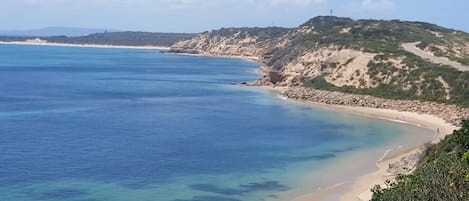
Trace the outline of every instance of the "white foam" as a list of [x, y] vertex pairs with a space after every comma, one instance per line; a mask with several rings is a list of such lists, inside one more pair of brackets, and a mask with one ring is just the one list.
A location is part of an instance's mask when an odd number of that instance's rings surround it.
[[288, 100], [288, 98], [287, 97], [282, 95], [278, 95], [279, 98], [283, 100]]
[[391, 148], [389, 149], [388, 149], [384, 152], [383, 156], [379, 159], [379, 162], [385, 159], [393, 149]]
[[43, 110], [25, 111], [4, 112], [0, 112], [0, 117], [8, 117], [19, 116], [34, 115], [38, 115], [50, 113], [69, 113], [85, 111], [93, 108], [65, 108], [63, 109], [57, 109]]
[[393, 119], [381, 117], [377, 117], [380, 119], [390, 121], [397, 123], [406, 124], [413, 125], [423, 128], [425, 127], [420, 124], [414, 123], [413, 123], [406, 121], [397, 119]]

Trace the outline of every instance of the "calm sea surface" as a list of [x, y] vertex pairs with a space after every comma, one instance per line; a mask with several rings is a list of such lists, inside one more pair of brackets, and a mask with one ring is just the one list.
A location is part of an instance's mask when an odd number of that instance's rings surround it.
[[264, 90], [242, 87], [233, 84], [256, 79], [259, 75], [253, 73], [259, 64], [233, 59], [197, 57], [163, 54], [153, 50], [109, 49], [0, 45], [0, 200], [5, 201], [249, 201], [276, 200], [312, 191], [342, 182], [351, 182], [351, 175], [359, 175], [373, 169], [373, 164], [389, 149], [396, 150], [415, 146], [432, 137], [434, 132], [419, 127], [291, 104]]

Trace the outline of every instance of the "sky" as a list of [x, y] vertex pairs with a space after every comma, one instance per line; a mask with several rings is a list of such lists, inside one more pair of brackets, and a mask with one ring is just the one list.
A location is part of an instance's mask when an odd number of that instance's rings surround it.
[[21, 30], [36, 29], [51, 26], [112, 29], [117, 30], [145, 31], [158, 32], [179, 32], [194, 33], [227, 27], [263, 27], [270, 26], [295, 27], [305, 22], [310, 18], [321, 15], [329, 15], [332, 8], [334, 16], [347, 17], [355, 19], [394, 19], [429, 22], [447, 27], [469, 32], [469, 0], [464, 0], [0, 0], [0, 30]]

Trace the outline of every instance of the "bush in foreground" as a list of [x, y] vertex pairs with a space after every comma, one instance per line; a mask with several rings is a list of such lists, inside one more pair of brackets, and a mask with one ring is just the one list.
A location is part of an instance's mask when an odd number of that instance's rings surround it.
[[409, 175], [398, 176], [396, 181], [386, 183], [386, 187], [375, 186], [372, 190], [373, 194], [372, 201], [461, 201], [465, 201], [469, 200], [469, 121], [464, 121], [461, 129], [456, 131], [438, 144], [430, 148], [428, 154], [419, 165], [416, 171]]

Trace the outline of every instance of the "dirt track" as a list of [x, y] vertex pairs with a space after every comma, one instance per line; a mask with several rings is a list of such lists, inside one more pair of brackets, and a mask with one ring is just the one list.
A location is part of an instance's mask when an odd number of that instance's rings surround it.
[[405, 50], [425, 59], [429, 59], [431, 62], [440, 64], [444, 65], [448, 65], [453, 67], [461, 71], [469, 71], [469, 66], [466, 66], [454, 61], [449, 60], [448, 58], [442, 57], [437, 57], [432, 54], [432, 53], [424, 51], [416, 46], [421, 42], [415, 42], [413, 43], [406, 43], [402, 44], [402, 46]]

